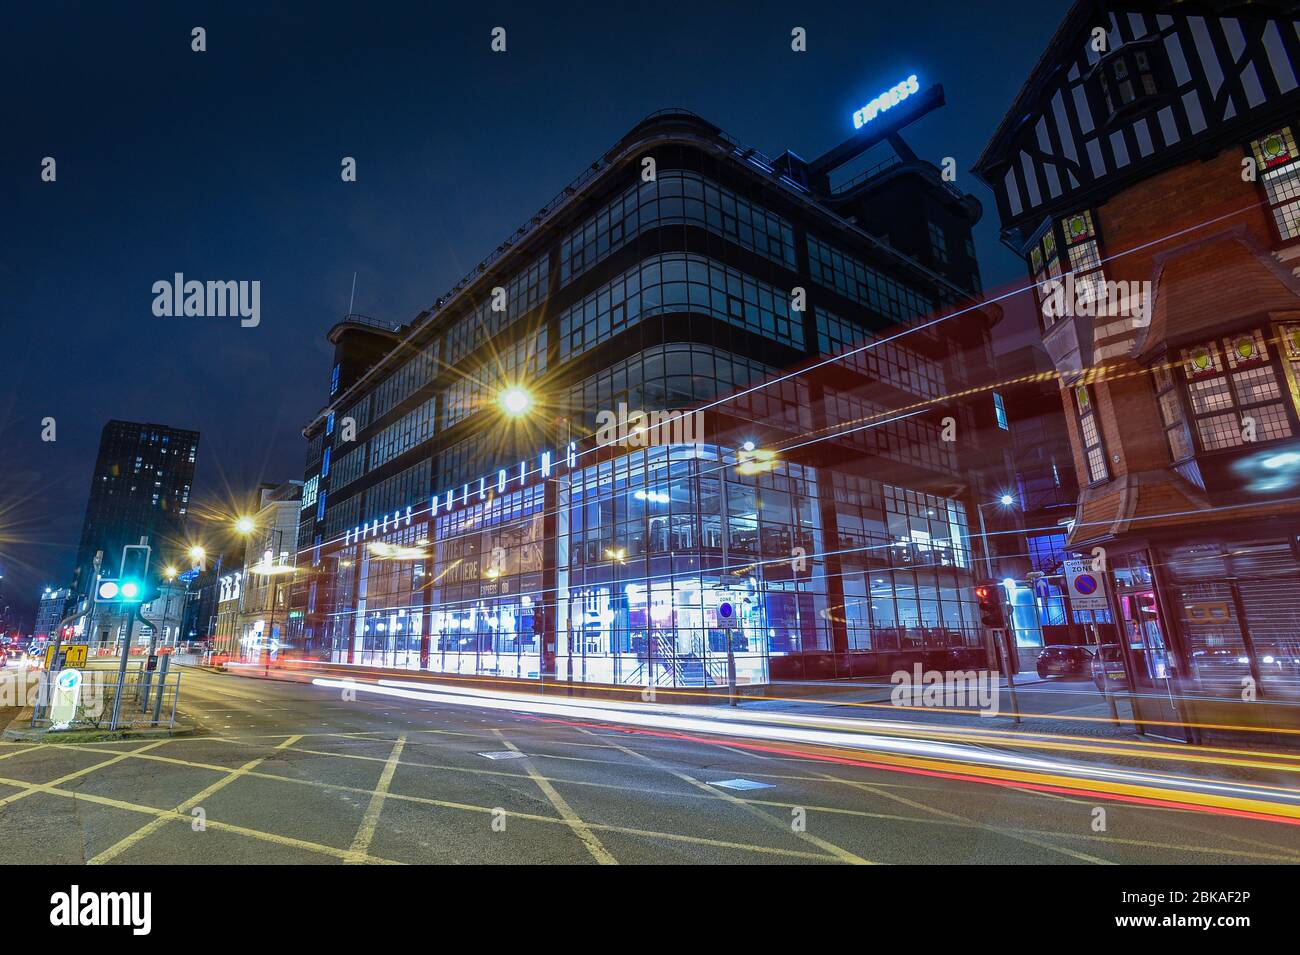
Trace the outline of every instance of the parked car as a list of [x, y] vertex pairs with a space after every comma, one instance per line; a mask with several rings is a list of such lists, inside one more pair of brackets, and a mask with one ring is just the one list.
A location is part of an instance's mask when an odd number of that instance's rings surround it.
[[1119, 644], [1109, 644], [1099, 647], [1092, 657], [1091, 672], [1093, 680], [1099, 690], [1104, 692], [1106, 688], [1117, 689], [1127, 688], [1128, 682], [1124, 662]]
[[1044, 679], [1055, 676], [1064, 677], [1087, 677], [1091, 674], [1093, 653], [1091, 648], [1085, 646], [1055, 645], [1046, 647], [1042, 650], [1038, 658], [1036, 667], [1039, 677]]

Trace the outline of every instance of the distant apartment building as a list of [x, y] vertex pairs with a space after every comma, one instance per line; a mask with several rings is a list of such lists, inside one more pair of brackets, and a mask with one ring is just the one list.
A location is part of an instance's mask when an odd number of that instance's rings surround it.
[[37, 610], [35, 624], [32, 635], [35, 640], [43, 640], [55, 635], [59, 624], [67, 612], [71, 594], [71, 589], [46, 587], [41, 594]]
[[184, 551], [184, 535], [199, 438], [198, 432], [156, 424], [111, 420], [104, 426], [94, 467], [78, 552], [72, 591], [78, 598], [93, 591], [93, 562], [97, 552], [103, 552], [102, 575], [116, 575], [124, 546], [138, 544], [143, 537], [153, 549], [154, 566], [158, 566], [165, 552]]

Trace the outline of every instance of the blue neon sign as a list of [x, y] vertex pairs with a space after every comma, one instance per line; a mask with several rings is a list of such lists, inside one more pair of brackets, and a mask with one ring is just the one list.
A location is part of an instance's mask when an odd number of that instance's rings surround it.
[[889, 90], [880, 94], [853, 114], [854, 129], [859, 129], [874, 119], [879, 114], [897, 105], [909, 96], [919, 91], [918, 77], [914, 74]]

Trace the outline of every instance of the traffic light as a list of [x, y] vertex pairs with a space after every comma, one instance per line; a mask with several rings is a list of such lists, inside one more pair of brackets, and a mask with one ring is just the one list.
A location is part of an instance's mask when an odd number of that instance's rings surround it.
[[152, 599], [154, 588], [150, 584], [148, 577], [148, 569], [150, 549], [147, 545], [128, 545], [123, 548], [121, 571], [117, 578], [102, 578], [96, 583], [95, 600], [100, 603], [142, 603]]
[[985, 628], [1000, 629], [1006, 629], [1006, 623], [998, 585], [981, 585], [974, 588], [979, 607], [981, 623]]

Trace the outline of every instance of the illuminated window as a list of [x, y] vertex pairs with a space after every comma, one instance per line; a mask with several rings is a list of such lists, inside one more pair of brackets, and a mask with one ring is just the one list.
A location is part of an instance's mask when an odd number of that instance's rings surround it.
[[1074, 291], [1067, 295], [1059, 308], [1043, 311], [1045, 329], [1049, 327], [1063, 314], [1069, 314], [1075, 307], [1095, 304], [1104, 278], [1095, 218], [1090, 210], [1081, 210], [1050, 224], [1030, 248], [1029, 257], [1030, 272], [1036, 284], [1040, 305], [1051, 295], [1072, 290], [1062, 286], [1061, 277], [1066, 271], [1073, 274]]
[[1276, 327], [1277, 337], [1281, 347], [1288, 384], [1294, 407], [1300, 412], [1300, 324], [1283, 324]]
[[1264, 191], [1280, 237], [1284, 241], [1300, 238], [1300, 161], [1291, 127], [1283, 127], [1278, 130], [1252, 142], [1251, 149], [1257, 165], [1257, 179]]
[[1094, 484], [1108, 479], [1109, 475], [1104, 447], [1097, 418], [1091, 389], [1086, 385], [1079, 385], [1074, 388], [1074, 395], [1081, 442], [1083, 447], [1089, 483]]
[[994, 392], [993, 397], [995, 417], [998, 427], [1003, 430], [1009, 430], [1009, 426], [1006, 411], [1002, 397], [999, 393]]
[[1031, 274], [1038, 287], [1040, 302], [1051, 290], [1047, 283], [1061, 274], [1058, 250], [1054, 229], [1049, 226], [1045, 233], [1038, 239], [1030, 249], [1029, 262]]
[[1181, 353], [1182, 370], [1187, 382], [1187, 394], [1197, 437], [1203, 451], [1213, 451], [1240, 446], [1250, 441], [1263, 442], [1289, 437], [1293, 433], [1277, 378], [1269, 359], [1266, 343], [1260, 331], [1250, 331], [1183, 349]]
[[305, 482], [302, 494], [302, 498], [301, 509], [305, 510], [310, 507], [316, 504], [319, 490], [319, 476], [314, 476]]
[[1104, 278], [1101, 267], [1101, 259], [1093, 216], [1089, 211], [1082, 211], [1061, 219], [1061, 225], [1069, 268], [1074, 274], [1076, 296], [1081, 303], [1091, 303], [1095, 301]]

